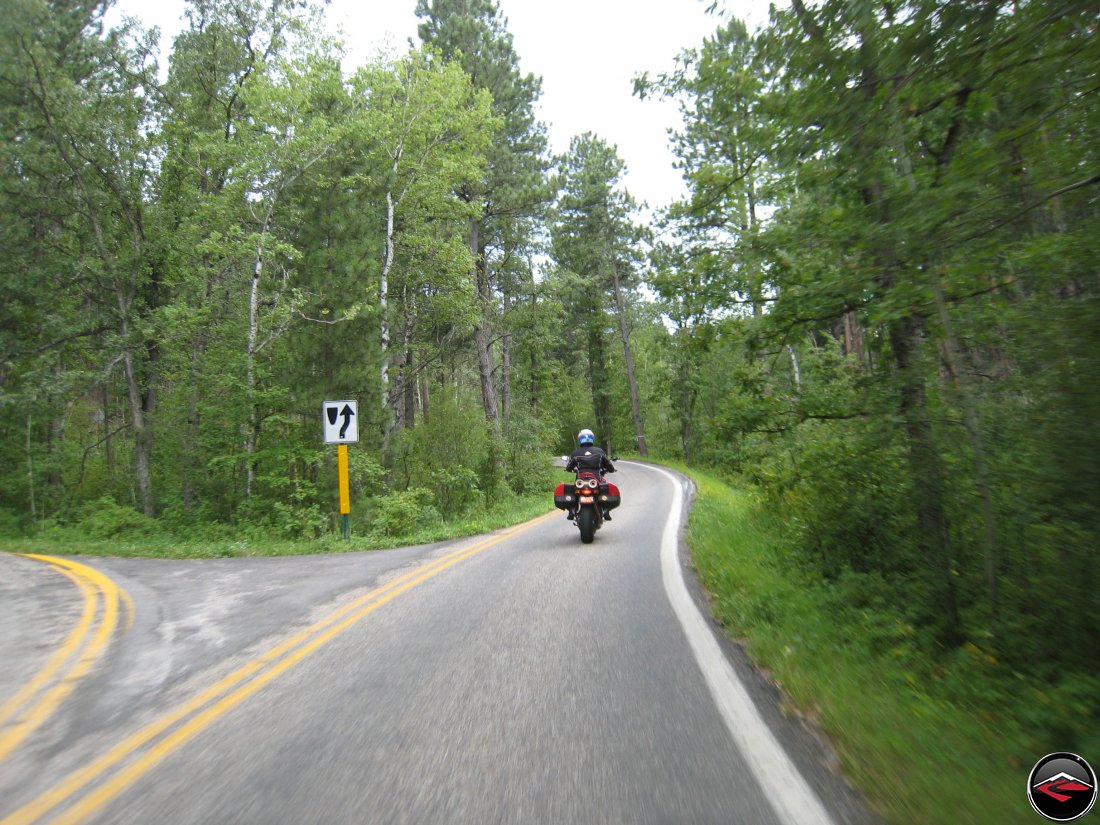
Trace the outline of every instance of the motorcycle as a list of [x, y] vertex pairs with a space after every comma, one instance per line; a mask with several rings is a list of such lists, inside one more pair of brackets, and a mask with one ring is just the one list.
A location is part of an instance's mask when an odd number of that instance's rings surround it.
[[621, 505], [621, 495], [618, 487], [591, 471], [583, 470], [578, 472], [573, 483], [564, 482], [557, 485], [554, 494], [555, 507], [572, 513], [574, 522], [580, 531], [582, 543], [591, 543], [604, 521], [604, 513]]

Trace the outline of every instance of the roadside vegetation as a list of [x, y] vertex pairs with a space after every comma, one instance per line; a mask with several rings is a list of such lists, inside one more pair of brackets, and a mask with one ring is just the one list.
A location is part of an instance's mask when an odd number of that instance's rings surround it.
[[549, 511], [546, 494], [502, 498], [493, 506], [477, 507], [444, 520], [435, 509], [424, 503], [424, 494], [406, 497], [387, 498], [384, 502], [364, 502], [358, 511], [353, 510], [351, 536], [346, 541], [336, 529], [319, 529], [311, 539], [273, 530], [270, 525], [210, 524], [189, 527], [147, 518], [132, 508], [119, 506], [110, 499], [99, 500], [84, 509], [82, 516], [67, 522], [54, 522], [40, 528], [32, 538], [16, 531], [0, 532], [0, 550], [19, 553], [160, 558], [202, 558], [298, 555], [372, 550], [430, 543], [479, 534], [521, 523]]
[[1001, 664], [987, 651], [970, 642], [948, 655], [930, 655], [893, 600], [894, 596], [879, 576], [851, 571], [826, 580], [806, 560], [783, 513], [742, 481], [728, 483], [712, 473], [688, 470], [698, 487], [687, 540], [715, 616], [732, 637], [741, 641], [760, 668], [787, 693], [790, 713], [804, 715], [827, 734], [840, 756], [844, 771], [889, 823], [1031, 823], [1036, 817], [1023, 792], [1029, 770], [1042, 755], [1069, 747], [1094, 755], [1100, 747], [1100, 722], [1090, 705], [1100, 685], [1094, 675], [1079, 674], [1076, 682], [1059, 686], [1042, 683]]

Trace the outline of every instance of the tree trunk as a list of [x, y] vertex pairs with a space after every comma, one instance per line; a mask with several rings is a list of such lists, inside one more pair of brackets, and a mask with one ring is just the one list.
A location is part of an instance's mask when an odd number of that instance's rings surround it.
[[983, 548], [986, 582], [993, 613], [997, 613], [999, 600], [998, 575], [997, 536], [991, 488], [989, 483], [988, 468], [979, 412], [967, 380], [955, 367], [958, 349], [942, 288], [933, 278], [934, 296], [945, 338], [944, 343], [961, 404], [963, 408], [965, 425], [974, 454], [975, 484], [980, 496], [984, 529]]
[[104, 446], [104, 457], [106, 472], [109, 479], [113, 479], [114, 472], [113, 463], [113, 454], [111, 440], [109, 405], [110, 400], [108, 384], [105, 380], [101, 387], [102, 402], [103, 406]]
[[944, 477], [928, 414], [925, 387], [915, 361], [916, 352], [923, 335], [924, 321], [917, 315], [890, 324], [889, 336], [892, 353], [901, 383], [901, 411], [908, 443], [910, 466], [912, 472], [921, 547], [933, 562], [933, 571], [938, 581], [935, 615], [939, 619], [938, 640], [945, 648], [952, 648], [961, 643], [962, 633], [954, 578], [955, 574], [953, 556], [944, 504]]
[[60, 470], [62, 462], [55, 459], [56, 454], [63, 449], [65, 430], [65, 424], [71, 402], [62, 405], [52, 406], [57, 412], [50, 420], [47, 439], [46, 452], [49, 459], [47, 466], [46, 483], [50, 492], [50, 498], [56, 499], [56, 492], [62, 488], [63, 482]]
[[429, 418], [430, 386], [430, 379], [427, 371], [423, 371], [418, 380], [421, 417], [422, 421], [427, 422]]
[[[506, 330], [502, 337], [501, 346], [501, 356], [502, 360], [501, 367], [501, 416], [506, 425], [510, 418], [511, 396], [511, 348], [512, 336]], [[508, 314], [511, 307], [511, 296], [506, 288], [503, 295], [504, 323], [508, 324]]]
[[32, 439], [33, 429], [33, 418], [32, 414], [28, 414], [26, 432], [26, 446], [28, 477], [28, 490], [31, 516], [32, 522], [37, 521], [37, 514], [35, 490], [35, 474], [33, 458], [33, 443]]
[[[530, 350], [530, 399], [535, 419], [539, 417], [539, 383], [537, 347], [531, 345]], [[531, 306], [532, 328], [535, 329], [534, 320], [537, 309], [537, 297], [534, 289], [531, 290]]]
[[248, 419], [245, 440], [246, 465], [245, 470], [246, 475], [245, 498], [250, 499], [254, 488], [255, 472], [254, 454], [257, 446], [259, 424], [255, 396], [256, 379], [255, 374], [255, 364], [258, 335], [259, 309], [259, 284], [262, 271], [262, 247], [257, 250], [250, 286], [249, 309], [249, 326], [247, 346], [247, 360], [246, 381], [248, 412]]
[[863, 363], [863, 332], [857, 314], [852, 309], [843, 314], [844, 354], [848, 356], [855, 356], [857, 363]]
[[388, 320], [388, 279], [394, 256], [394, 219], [395, 207], [392, 192], [386, 191], [386, 222], [385, 249], [379, 285], [381, 365], [380, 370], [381, 392], [381, 408], [387, 412], [390, 403], [389, 382], [390, 334]]
[[[123, 353], [124, 373], [128, 390], [134, 446], [135, 475], [138, 486], [143, 512], [151, 518], [155, 516], [155, 511], [151, 473], [151, 458], [152, 434], [147, 425], [142, 402], [142, 395], [132, 353], [128, 346]], [[128, 337], [128, 325], [123, 321], [122, 335], [124, 339]]]
[[478, 320], [474, 332], [475, 344], [477, 349], [479, 373], [484, 415], [495, 430], [499, 431], [498, 401], [493, 375], [494, 371], [489, 314], [491, 303], [491, 294], [485, 257], [485, 249], [480, 236], [480, 223], [472, 220], [470, 228], [470, 249], [474, 256], [474, 275], [477, 292], [478, 308]]
[[696, 400], [696, 392], [684, 381], [681, 396], [680, 420], [681, 426], [681, 440], [684, 459], [685, 463], [691, 464], [693, 456], [692, 451], [693, 427], [693, 412]]
[[412, 342], [415, 310], [414, 298], [406, 288], [405, 293], [404, 310], [403, 343], [404, 354], [401, 372], [401, 392], [403, 401], [402, 422], [402, 428], [410, 429], [415, 426], [417, 393], [417, 381], [415, 373], [414, 355]]
[[639, 401], [634, 361], [629, 340], [629, 332], [627, 323], [624, 303], [621, 290], [621, 284], [617, 267], [613, 267], [613, 278], [614, 296], [620, 332], [624, 350], [624, 357], [627, 373], [638, 452], [643, 457], [647, 456], [647, 448]]
[[786, 347], [790, 358], [792, 370], [792, 375], [797, 395], [801, 395], [802, 389], [802, 382], [800, 366], [796, 351], [789, 343]]
[[611, 452], [612, 435], [611, 426], [611, 403], [604, 335], [601, 328], [602, 312], [598, 312], [596, 317], [589, 321], [588, 339], [590, 379], [597, 433], [606, 451]]
[[[189, 393], [186, 426], [182, 446], [183, 470], [181, 498], [184, 512], [191, 512], [194, 504], [194, 460], [200, 435], [201, 417], [200, 410], [201, 392], [200, 388], [204, 356], [207, 344], [207, 328], [205, 324], [192, 344]], [[205, 297], [209, 301], [211, 297], [210, 284], [208, 280]]]

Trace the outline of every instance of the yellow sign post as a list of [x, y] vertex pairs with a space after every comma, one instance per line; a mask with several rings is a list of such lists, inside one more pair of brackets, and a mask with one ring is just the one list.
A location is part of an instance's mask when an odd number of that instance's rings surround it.
[[348, 463], [348, 446], [340, 443], [337, 454], [339, 497], [339, 510], [342, 516], [342, 531], [345, 541], [350, 538], [349, 516], [350, 510], [350, 497]]

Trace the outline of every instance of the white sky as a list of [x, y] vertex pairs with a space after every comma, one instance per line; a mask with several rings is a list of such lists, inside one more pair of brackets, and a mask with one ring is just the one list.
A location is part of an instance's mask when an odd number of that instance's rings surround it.
[[[695, 47], [722, 22], [719, 17], [704, 13], [710, 0], [499, 0], [523, 72], [542, 76], [543, 87], [537, 116], [546, 123], [553, 152], [565, 152], [572, 137], [590, 130], [615, 146], [628, 167], [625, 186], [635, 198], [656, 209], [686, 193], [668, 143], [667, 131], [680, 125], [678, 112], [674, 103], [650, 98], [642, 102], [632, 95], [632, 77], [647, 71], [652, 76], [672, 68], [675, 56], [684, 49]], [[344, 66], [347, 73], [381, 51], [404, 51], [410, 37], [416, 42], [415, 0], [331, 0], [326, 13], [333, 30], [340, 25], [349, 54]], [[118, 0], [116, 11], [140, 19], [146, 27], [158, 26], [162, 33], [162, 63], [170, 49], [170, 37], [181, 29], [184, 0]], [[767, 22], [769, 0], [728, 0], [722, 6], [746, 21], [751, 29]]]

